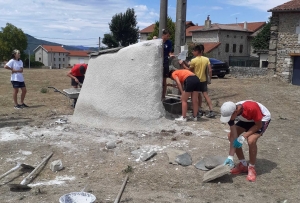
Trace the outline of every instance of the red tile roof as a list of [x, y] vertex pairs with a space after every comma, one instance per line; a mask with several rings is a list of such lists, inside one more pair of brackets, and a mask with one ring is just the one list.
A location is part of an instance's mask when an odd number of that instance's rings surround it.
[[186, 37], [192, 37], [192, 31], [196, 30], [201, 29], [204, 27], [202, 26], [192, 26], [186, 29]]
[[54, 46], [46, 45], [42, 45], [43, 48], [48, 52], [57, 52], [64, 53], [68, 53], [68, 51], [61, 46]]
[[79, 51], [75, 50], [73, 51], [67, 51], [69, 52], [68, 56], [77, 56], [88, 57], [89, 55], [87, 51], [85, 51], [77, 50]]
[[217, 42], [213, 43], [203, 43], [204, 47], [204, 52], [207, 53], [208, 53], [212, 51], [216, 48], [221, 44], [220, 42]]
[[[266, 26], [266, 22], [252, 22], [248, 23], [247, 21], [247, 26], [249, 31], [255, 32], [262, 28], [265, 24]], [[244, 27], [244, 23], [238, 23], [238, 25], [242, 27], [242, 28]]]
[[287, 2], [283, 4], [269, 10], [267, 11], [270, 12], [285, 12], [296, 11], [300, 11], [300, 0], [294, 0]]
[[152, 33], [154, 30], [155, 24], [153, 24], [141, 30], [140, 29], [140, 33]]

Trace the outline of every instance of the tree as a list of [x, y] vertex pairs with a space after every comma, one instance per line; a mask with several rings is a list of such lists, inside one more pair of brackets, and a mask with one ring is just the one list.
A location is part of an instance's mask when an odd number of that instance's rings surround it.
[[23, 31], [20, 29], [9, 23], [7, 23], [5, 28], [1, 28], [0, 35], [0, 60], [6, 60], [10, 59], [11, 54], [14, 49], [16, 49], [20, 50], [21, 54], [21, 59], [23, 60], [27, 57], [26, 55], [28, 54], [24, 54], [24, 50], [26, 50], [27, 46], [27, 38]]
[[114, 38], [112, 34], [104, 34], [104, 39], [103, 37], [102, 43], [106, 45], [110, 48], [118, 47], [119, 45], [115, 38]]
[[[167, 21], [167, 30], [169, 31], [171, 36], [170, 35], [170, 40], [171, 40], [173, 47], [175, 43], [175, 24], [170, 16], [169, 18], [168, 16]], [[159, 34], [159, 22], [157, 21], [155, 22], [154, 31], [149, 35], [148, 40], [154, 39], [153, 38], [153, 36], [158, 36]]]
[[124, 13], [115, 14], [112, 18], [111, 23], [109, 23], [109, 27], [111, 32], [111, 37], [107, 36], [102, 40], [107, 39], [104, 41], [102, 41], [104, 44], [109, 43], [114, 46], [114, 40], [118, 43], [119, 43], [123, 46], [127, 46], [131, 44], [136, 43], [138, 39], [138, 33], [139, 29], [137, 26], [137, 22], [135, 13], [134, 9], [132, 9], [128, 8], [126, 12]]
[[255, 36], [251, 43], [255, 50], [267, 50], [269, 49], [270, 33], [271, 24], [269, 21], [258, 34], [259, 35]]

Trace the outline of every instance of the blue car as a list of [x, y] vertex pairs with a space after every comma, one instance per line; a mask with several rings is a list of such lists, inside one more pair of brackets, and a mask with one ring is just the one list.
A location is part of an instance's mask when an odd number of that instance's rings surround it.
[[212, 70], [212, 76], [218, 76], [220, 78], [224, 78], [226, 74], [229, 74], [230, 72], [230, 70], [228, 64], [225, 62], [223, 62], [219, 60], [213, 58], [209, 58], [211, 64]]

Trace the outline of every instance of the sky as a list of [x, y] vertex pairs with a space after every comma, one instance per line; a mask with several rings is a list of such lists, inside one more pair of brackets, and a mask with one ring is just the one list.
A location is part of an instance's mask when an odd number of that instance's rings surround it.
[[[139, 28], [142, 29], [150, 25], [159, 20], [160, 4], [160, 0], [18, 0], [0, 0], [0, 27], [5, 27], [8, 22], [23, 30], [23, 32], [36, 38], [58, 43], [65, 45], [80, 45], [92, 47], [98, 47], [99, 37], [103, 38], [103, 35], [110, 32], [109, 25], [113, 15], [124, 12], [129, 8], [134, 8], [137, 18]], [[202, 25], [209, 14], [213, 24], [214, 23], [259, 22], [267, 21], [271, 14], [268, 10], [289, 1], [287, 0], [192, 0], [187, 0], [187, 21], [191, 21], [196, 24]], [[175, 22], [176, 18], [176, 4], [177, 0], [168, 0], [168, 14]]]

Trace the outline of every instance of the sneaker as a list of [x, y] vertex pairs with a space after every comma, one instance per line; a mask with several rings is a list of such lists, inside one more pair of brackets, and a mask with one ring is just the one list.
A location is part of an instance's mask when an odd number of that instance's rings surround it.
[[196, 117], [192, 117], [193, 122], [194, 121], [198, 121], [197, 115]]
[[214, 112], [211, 111], [207, 114], [206, 115], [207, 118], [211, 118], [215, 117], [215, 116]]
[[238, 165], [231, 170], [231, 174], [237, 175], [243, 173], [247, 173], [248, 171], [248, 166], [245, 166], [241, 163], [238, 164]]
[[18, 105], [14, 106], [14, 109], [22, 109], [22, 106], [21, 105]]
[[185, 118], [182, 116], [180, 117], [175, 119], [175, 121], [184, 122], [188, 121], [187, 120], [187, 118]]
[[256, 175], [257, 177], [256, 173], [255, 168], [251, 166], [250, 167], [249, 165], [248, 170], [247, 180], [251, 182], [255, 182], [256, 180]]
[[28, 106], [24, 103], [20, 105], [22, 108], [23, 108], [30, 107]]
[[197, 117], [200, 118], [204, 115], [204, 111], [200, 110], [199, 109]]

